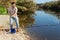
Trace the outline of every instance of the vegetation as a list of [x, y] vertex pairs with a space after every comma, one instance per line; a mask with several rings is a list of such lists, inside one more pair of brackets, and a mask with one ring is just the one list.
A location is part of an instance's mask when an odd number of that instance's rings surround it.
[[55, 11], [60, 11], [60, 1], [54, 1], [52, 2], [48, 2], [42, 5], [42, 8], [47, 10], [48, 9]]
[[34, 18], [32, 16], [36, 13], [34, 13], [36, 9], [36, 5], [33, 1], [29, 0], [19, 0], [17, 1], [18, 13], [20, 22], [20, 26], [27, 27], [25, 26], [32, 25], [34, 22]]
[[1, 6], [0, 7], [0, 14], [7, 14], [7, 12], [6, 8], [5, 8]]
[[19, 11], [18, 12], [19, 14], [25, 12], [23, 13], [28, 12], [35, 12], [36, 6], [36, 4], [31, 0], [0, 0], [0, 5], [1, 5], [7, 9], [9, 7], [11, 2], [16, 2], [17, 4], [18, 9]]
[[18, 0], [17, 2], [17, 6], [19, 10], [18, 10], [20, 15], [21, 12], [22, 14], [25, 13], [34, 13], [36, 9], [36, 5], [33, 1], [25, 0]]
[[0, 5], [1, 5], [6, 8], [8, 8], [9, 7], [11, 2], [16, 2], [16, 0], [0, 0]]
[[34, 16], [35, 13], [34, 13], [36, 9], [36, 4], [31, 0], [0, 0], [0, 6], [1, 4], [0, 10], [0, 14], [8, 14], [6, 12], [8, 11], [6, 10], [10, 5], [11, 2], [16, 2], [18, 8], [18, 12], [20, 25], [21, 26], [26, 27], [24, 26], [32, 25], [34, 22], [35, 21], [33, 16]]

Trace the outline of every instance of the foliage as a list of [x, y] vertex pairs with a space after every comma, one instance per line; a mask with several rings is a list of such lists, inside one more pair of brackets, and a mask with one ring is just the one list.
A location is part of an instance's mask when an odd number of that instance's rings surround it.
[[36, 9], [36, 5], [33, 1], [27, 0], [18, 0], [17, 2], [18, 12], [20, 24], [20, 26], [27, 27], [25, 26], [30, 25], [34, 23], [34, 18], [32, 16], [36, 13], [34, 13]]
[[33, 1], [25, 0], [18, 0], [17, 5], [17, 6], [19, 10], [19, 12], [25, 12], [23, 13], [27, 12], [31, 12], [34, 13], [36, 9], [36, 5]]
[[0, 0], [0, 5], [1, 5], [7, 8], [9, 7], [11, 2], [16, 2], [16, 0]]
[[18, 10], [18, 14], [25, 12], [23, 13], [27, 12], [31, 12], [34, 13], [36, 9], [36, 5], [33, 1], [29, 0], [0, 0], [0, 5], [1, 5], [7, 9], [10, 5], [11, 2], [16, 2], [17, 4]]
[[7, 14], [7, 12], [6, 8], [5, 8], [1, 6], [0, 7], [0, 14]]
[[54, 2], [48, 2], [43, 5], [43, 8], [46, 9], [56, 10], [59, 11], [60, 9], [60, 1], [56, 1]]

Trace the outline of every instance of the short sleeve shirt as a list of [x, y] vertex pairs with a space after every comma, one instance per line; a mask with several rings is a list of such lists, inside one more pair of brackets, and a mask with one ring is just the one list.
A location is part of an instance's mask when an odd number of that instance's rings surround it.
[[9, 7], [8, 9], [8, 13], [11, 14], [17, 14], [18, 10], [16, 6], [15, 8]]

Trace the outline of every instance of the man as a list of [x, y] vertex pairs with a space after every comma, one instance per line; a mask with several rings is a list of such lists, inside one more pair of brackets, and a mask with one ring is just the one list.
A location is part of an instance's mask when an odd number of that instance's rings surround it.
[[15, 3], [16, 2], [12, 2], [11, 5], [12, 6], [8, 8], [8, 12], [10, 16], [10, 26], [12, 30], [13, 25], [13, 21], [15, 21], [17, 29], [18, 32], [19, 23], [17, 15], [18, 10]]

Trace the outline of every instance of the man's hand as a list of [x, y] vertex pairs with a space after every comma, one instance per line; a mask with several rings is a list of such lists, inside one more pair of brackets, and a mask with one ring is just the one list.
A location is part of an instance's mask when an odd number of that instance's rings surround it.
[[13, 17], [14, 17], [18, 14], [15, 13], [10, 15], [12, 16]]

